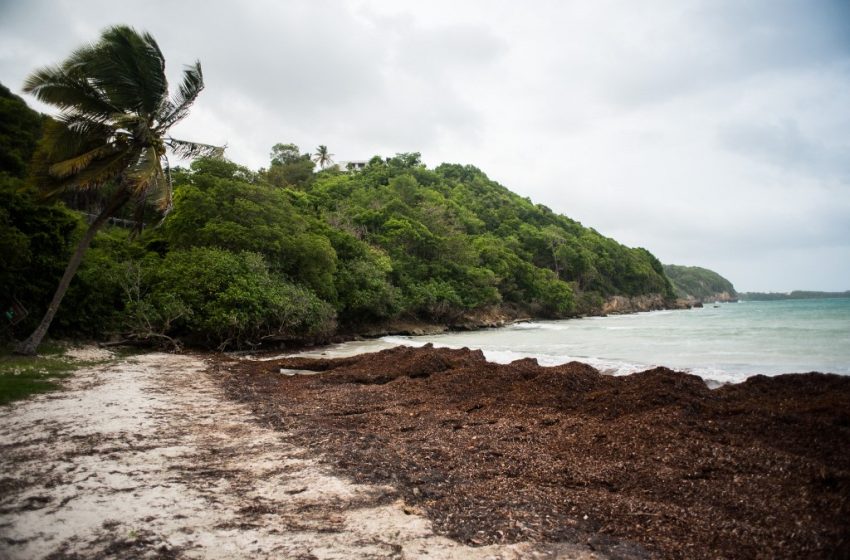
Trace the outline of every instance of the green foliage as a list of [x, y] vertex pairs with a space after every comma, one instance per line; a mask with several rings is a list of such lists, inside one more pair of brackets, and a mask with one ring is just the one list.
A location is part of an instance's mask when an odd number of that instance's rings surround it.
[[[319, 177], [306, 191], [328, 223], [344, 230], [381, 249], [391, 258], [391, 281], [402, 293], [402, 313], [441, 320], [464, 311], [507, 301], [536, 314], [559, 317], [577, 313], [579, 303], [586, 308], [600, 302], [603, 297], [616, 294], [635, 295], [658, 293], [671, 298], [672, 289], [657, 259], [644, 249], [630, 249], [540, 205], [536, 205], [493, 182], [475, 167], [445, 164], [432, 171], [421, 165], [418, 154], [403, 154], [384, 160], [375, 157], [361, 173]], [[597, 295], [576, 299], [576, 293], [586, 293]]]
[[394, 316], [402, 310], [400, 290], [391, 282], [392, 260], [385, 252], [360, 240], [354, 235], [342, 229], [328, 227], [325, 231], [338, 257], [338, 264], [334, 279], [334, 286], [337, 294], [336, 307], [341, 321], [346, 324], [355, 325], [386, 319]]
[[279, 143], [272, 147], [270, 155], [271, 163], [272, 166], [279, 166], [299, 162], [303, 157], [298, 146], [292, 143], [285, 144]]
[[301, 154], [298, 146], [291, 144], [277, 144], [272, 148], [271, 157], [271, 165], [263, 174], [266, 181], [277, 187], [304, 188], [313, 182], [314, 178], [313, 172], [315, 164], [309, 153]]
[[277, 189], [260, 182], [250, 183], [251, 175], [248, 170], [226, 162], [202, 160], [192, 164], [192, 173], [181, 176], [175, 190], [174, 208], [165, 222], [165, 236], [173, 248], [217, 247], [234, 251], [250, 251], [263, 254], [272, 270], [286, 275], [293, 281], [304, 284], [331, 302], [335, 299], [334, 278], [337, 262], [336, 254], [326, 235], [312, 231], [319, 227], [319, 223], [302, 214], [294, 205], [292, 193], [284, 189]]
[[242, 346], [248, 343], [259, 343], [263, 338], [292, 339], [325, 335], [333, 329], [333, 309], [308, 290], [284, 281], [270, 273], [262, 255], [246, 252], [235, 253], [213, 247], [171, 251], [159, 262], [149, 260], [141, 265], [137, 273], [138, 282], [129, 288], [131, 295], [128, 305], [128, 317], [140, 337], [155, 334], [170, 336], [181, 335], [200, 343], [221, 348]]
[[128, 264], [153, 256], [147, 251], [142, 243], [130, 239], [129, 230], [123, 228], [111, 227], [105, 229], [96, 237], [68, 291], [64, 305], [58, 313], [54, 323], [54, 332], [74, 333], [96, 338], [110, 333], [121, 332], [125, 325], [125, 311], [127, 300], [126, 288], [127, 284]]
[[21, 180], [0, 174], [0, 301], [0, 305], [8, 306], [14, 298], [30, 312], [25, 320], [15, 325], [13, 329], [0, 328], [0, 337], [23, 333], [32, 330], [43, 313], [59, 279], [75, 242], [84, 226], [78, 214], [70, 211], [60, 203], [43, 203], [32, 189], [27, 188]]
[[338, 307], [341, 319], [350, 323], [367, 323], [374, 320], [386, 319], [395, 315], [400, 309], [400, 297], [398, 289], [389, 282], [388, 274], [391, 270], [391, 262], [389, 258], [376, 252], [362, 258], [344, 261], [338, 271], [335, 284], [338, 294]]
[[27, 106], [23, 99], [11, 93], [9, 89], [0, 83], [0, 173], [4, 172], [15, 177], [22, 178], [26, 176], [27, 168], [39, 138], [41, 137], [44, 117]]
[[387, 163], [390, 169], [395, 170], [408, 170], [416, 168], [420, 168], [424, 169], [424, 166], [421, 162], [421, 154], [417, 152], [411, 153], [403, 153], [397, 154], [393, 157], [387, 159]]
[[224, 177], [222, 169], [217, 168], [212, 173], [205, 169], [207, 161], [203, 165], [193, 164], [194, 173], [188, 175], [188, 182], [176, 184], [174, 207], [164, 223], [167, 238], [175, 248], [186, 248], [196, 246], [215, 246], [235, 251], [246, 250], [260, 252], [272, 257], [281, 253], [289, 237], [301, 233], [306, 229], [284, 192], [242, 180], [234, 175], [240, 169], [233, 165], [230, 174]]
[[[20, 335], [32, 330], [43, 313], [64, 269], [64, 264], [85, 227], [84, 221], [78, 213], [69, 210], [61, 203], [43, 201], [20, 181], [6, 177], [0, 179], [0, 279], [2, 306], [8, 306], [14, 299], [23, 305], [29, 313], [26, 319], [10, 328], [4, 326], [0, 336]], [[146, 252], [142, 244], [130, 242], [128, 229], [107, 228], [96, 237], [67, 293], [64, 306], [60, 308], [52, 327], [54, 335], [90, 336], [94, 337], [118, 330], [122, 324], [124, 265], [126, 261], [139, 258]]]
[[573, 292], [569, 285], [559, 280], [552, 270], [536, 268], [530, 270], [531, 274], [525, 291], [530, 298], [528, 303], [529, 307], [534, 314], [549, 317], [562, 317], [574, 311], [574, 301]]
[[431, 278], [420, 282], [412, 283], [406, 286], [406, 297], [405, 306], [410, 312], [436, 320], [451, 320], [463, 307], [462, 299], [457, 293], [453, 285], [447, 281]]
[[714, 300], [719, 294], [726, 293], [735, 298], [737, 294], [731, 282], [713, 271], [704, 268], [675, 265], [664, 265], [663, 269], [673, 285], [677, 297], [696, 299], [702, 301]]

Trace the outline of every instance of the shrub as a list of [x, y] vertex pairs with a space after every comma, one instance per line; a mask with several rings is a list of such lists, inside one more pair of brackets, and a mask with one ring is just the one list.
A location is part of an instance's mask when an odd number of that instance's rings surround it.
[[74, 244], [83, 227], [83, 222], [79, 216], [60, 203], [45, 204], [40, 202], [36, 192], [25, 187], [24, 182], [0, 173], [0, 301], [0, 306], [6, 307], [14, 301], [20, 302], [29, 312], [27, 318], [10, 329], [6, 328], [9, 323], [4, 323], [0, 329], [0, 337], [25, 334], [32, 331], [43, 314], [62, 274]]
[[324, 336], [334, 328], [334, 310], [309, 290], [287, 282], [271, 274], [262, 256], [248, 252], [235, 253], [215, 248], [193, 248], [169, 252], [162, 260], [144, 262], [137, 270], [134, 283], [130, 283], [128, 293], [133, 295], [128, 304], [128, 323], [139, 336], [182, 336], [191, 341], [222, 349], [257, 344], [264, 338], [293, 339]]
[[458, 315], [463, 308], [463, 302], [451, 284], [441, 280], [432, 279], [422, 283], [418, 283], [407, 286], [407, 303], [405, 307], [420, 315], [436, 320], [449, 320]]

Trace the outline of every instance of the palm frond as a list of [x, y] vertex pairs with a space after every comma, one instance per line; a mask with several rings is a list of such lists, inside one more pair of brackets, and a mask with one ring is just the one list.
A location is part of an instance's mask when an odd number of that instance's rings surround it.
[[110, 182], [119, 178], [127, 167], [129, 163], [128, 154], [119, 152], [94, 160], [86, 167], [76, 174], [65, 177], [56, 177], [48, 173], [51, 161], [46, 159], [36, 151], [31, 168], [31, 177], [39, 186], [42, 196], [49, 199], [69, 191], [88, 191], [97, 189]]
[[91, 47], [78, 50], [68, 62], [73, 64], [76, 71], [85, 75], [96, 88], [103, 92], [112, 104], [127, 112], [134, 112], [152, 115], [161, 106], [163, 99], [167, 97], [167, 82], [164, 71], [164, 58], [155, 40], [147, 33], [141, 35], [130, 27], [124, 26], [115, 26], [104, 31], [100, 41]]
[[137, 133], [141, 128], [145, 128], [147, 125], [147, 121], [144, 116], [133, 113], [128, 113], [116, 115], [112, 118], [111, 123], [117, 135], [128, 135], [134, 138], [138, 138]]
[[165, 104], [162, 112], [163, 116], [157, 128], [161, 130], [166, 130], [187, 116], [190, 108], [200, 93], [204, 88], [204, 82], [200, 62], [196, 61], [193, 65], [187, 66], [184, 71], [183, 78], [177, 92], [172, 99], [168, 100]]
[[101, 92], [96, 89], [86, 80], [69, 74], [60, 67], [44, 67], [31, 74], [24, 83], [23, 91], [33, 95], [42, 102], [53, 105], [63, 110], [87, 115], [92, 118], [104, 120], [119, 110], [106, 99]]
[[170, 212], [173, 206], [173, 190], [171, 184], [170, 174], [163, 172], [162, 176], [158, 178], [155, 188], [151, 189], [150, 193], [159, 212], [164, 216]]
[[174, 190], [172, 189], [171, 172], [171, 165], [168, 161], [168, 156], [163, 156], [161, 161], [165, 162], [165, 166], [162, 168], [164, 181], [162, 182], [163, 187], [160, 192], [151, 193], [156, 196], [157, 206], [162, 215], [162, 219], [159, 223], [163, 222], [174, 204]]
[[176, 139], [169, 136], [164, 143], [179, 157], [190, 159], [200, 157], [223, 157], [227, 146], [217, 146], [206, 144]]
[[[89, 168], [97, 161], [107, 159], [116, 154], [123, 153], [128, 159], [131, 145], [112, 131], [111, 127], [97, 121], [92, 121], [81, 115], [70, 115], [58, 121], [48, 121], [37, 150], [38, 157], [33, 164], [35, 174], [50, 184], [57, 180], [64, 184], [64, 180]], [[91, 185], [96, 186], [114, 177], [111, 175], [102, 181], [90, 179], [87, 173], [83, 188], [87, 188]]]
[[146, 201], [151, 200], [159, 212], [166, 214], [172, 207], [172, 192], [170, 174], [163, 167], [163, 161], [168, 161], [154, 149], [149, 149], [143, 154], [134, 170], [128, 175], [128, 179], [138, 181], [133, 187], [138, 196]]
[[111, 146], [99, 146], [93, 149], [65, 160], [56, 162], [49, 166], [48, 171], [51, 176], [61, 179], [68, 177], [81, 171], [87, 167], [95, 160], [112, 154], [114, 151]]
[[109, 136], [101, 136], [96, 133], [88, 131], [83, 128], [70, 126], [62, 120], [51, 120], [45, 124], [42, 138], [37, 149], [47, 158], [54, 162], [65, 160], [87, 152], [98, 146], [105, 145]]
[[112, 155], [94, 161], [86, 168], [76, 175], [65, 179], [67, 187], [86, 190], [97, 188], [120, 177], [131, 161], [131, 154], [124, 152], [117, 152]]
[[147, 56], [142, 57], [141, 61], [147, 63], [146, 71], [144, 75], [150, 85], [150, 96], [145, 102], [145, 111], [154, 116], [168, 97], [168, 84], [165, 72], [165, 58], [158, 44], [152, 35], [145, 31], [141, 36], [143, 44], [142, 47]]
[[117, 132], [112, 124], [105, 122], [86, 114], [78, 113], [71, 113], [62, 115], [57, 119], [68, 129], [69, 133], [76, 134], [81, 138], [85, 138], [93, 142], [97, 142], [108, 143], [109, 139], [113, 138]]
[[327, 146], [323, 145], [319, 145], [316, 153], [311, 160], [320, 165], [321, 168], [324, 169], [333, 163], [332, 157], [336, 154], [329, 153]]
[[147, 191], [158, 179], [160, 175], [164, 175], [161, 168], [160, 160], [155, 148], [149, 147], [143, 150], [130, 169], [125, 173], [125, 182], [130, 191], [140, 196]]
[[[134, 193], [135, 205], [133, 216], [133, 227], [131, 232], [133, 236], [140, 234], [144, 224], [145, 213], [148, 205], [152, 203], [163, 219], [173, 207], [171, 176], [167, 166], [167, 160], [164, 156], [160, 156], [155, 149], [151, 148], [143, 153], [136, 165], [125, 177], [125, 185]], [[162, 165], [165, 160], [166, 168]]]

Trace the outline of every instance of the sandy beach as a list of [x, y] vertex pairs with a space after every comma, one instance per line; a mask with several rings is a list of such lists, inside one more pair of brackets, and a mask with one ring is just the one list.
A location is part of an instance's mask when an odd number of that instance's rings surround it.
[[54, 558], [469, 558], [473, 559], [588, 558], [842, 557], [847, 555], [850, 497], [850, 378], [817, 374], [761, 378], [711, 391], [699, 378], [661, 368], [626, 377], [608, 377], [581, 363], [542, 369], [531, 359], [504, 365], [490, 364], [476, 351], [401, 347], [337, 360], [294, 358], [260, 361], [205, 355], [148, 354], [78, 371], [61, 390], [0, 409], [0, 559]]
[[212, 373], [203, 356], [154, 353], [76, 372], [63, 389], [0, 409], [0, 559], [79, 559], [286, 558], [297, 559], [426, 558], [518, 559], [523, 558], [601, 558], [587, 547], [566, 543], [518, 543], [476, 547], [436, 534], [424, 512], [389, 484], [357, 483], [324, 459], [329, 443], [317, 439], [309, 448], [296, 444], [290, 434], [255, 416], [247, 405], [234, 402], [222, 392], [219, 373]]

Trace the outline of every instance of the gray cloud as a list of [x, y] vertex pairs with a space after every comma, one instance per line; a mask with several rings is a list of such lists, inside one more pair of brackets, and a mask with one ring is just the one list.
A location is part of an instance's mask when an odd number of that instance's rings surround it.
[[757, 159], [790, 171], [826, 177], [836, 176], [845, 180], [850, 179], [850, 160], [847, 155], [850, 143], [846, 142], [841, 145], [828, 145], [823, 141], [806, 135], [795, 120], [787, 119], [780, 122], [756, 123], [740, 122], [721, 127], [718, 132], [718, 139], [721, 146], [736, 154]]
[[[845, 61], [850, 54], [850, 34], [847, 23], [850, 19], [850, 4], [841, 0], [807, 3], [796, 0], [758, 0], [747, 2], [721, 0], [713, 2], [685, 2], [680, 10], [665, 10], [663, 5], [652, 6], [664, 15], [643, 19], [650, 22], [630, 41], [612, 42], [608, 81], [600, 82], [599, 93], [625, 105], [662, 102], [703, 90], [716, 88], [771, 72], [786, 72]], [[638, 10], [646, 10], [646, 6], [634, 4], [631, 12], [621, 15], [632, 22]]]
[[541, 0], [530, 7], [505, 0], [459, 2], [444, 0], [253, 1], [239, 5], [218, 1], [43, 0], [0, 2], [0, 81], [15, 90], [34, 67], [56, 62], [111, 23], [127, 23], [154, 33], [168, 58], [170, 76], [177, 78], [183, 63], [202, 60], [207, 86], [190, 117], [175, 130], [175, 135], [228, 145], [230, 158], [255, 168], [266, 165], [272, 144], [293, 141], [306, 150], [325, 143], [341, 160], [419, 150], [430, 166], [446, 161], [475, 164], [508, 187], [630, 245], [646, 246], [665, 261], [714, 267], [745, 290], [850, 289], [850, 134], [850, 27], [850, 4], [843, 0], [686, 0], [682, 2], [602, 0], [590, 3]]

